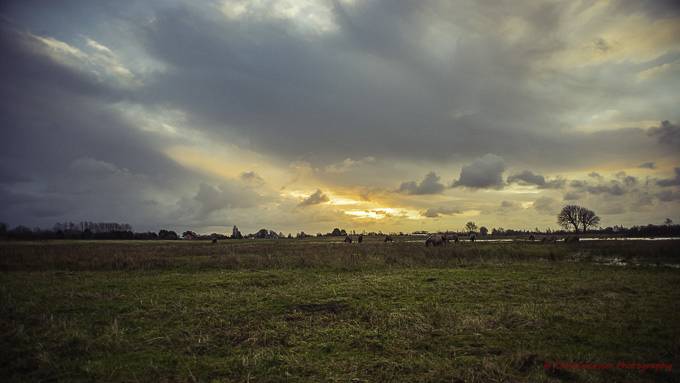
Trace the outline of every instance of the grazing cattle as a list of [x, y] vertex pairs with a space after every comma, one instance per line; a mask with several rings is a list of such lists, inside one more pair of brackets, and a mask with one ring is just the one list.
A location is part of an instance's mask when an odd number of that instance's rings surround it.
[[344, 240], [345, 243], [347, 243], [351, 244], [353, 241], [351, 237], [350, 236], [346, 236]]
[[528, 239], [529, 241], [533, 241], [535, 240], [535, 236], [533, 234], [531, 235], [530, 235]]
[[476, 236], [473, 232], [472, 234], [470, 234], [469, 238], [470, 242], [475, 242], [476, 238]]
[[212, 241], [213, 244], [216, 244], [218, 242], [216, 238], [213, 238]]
[[580, 241], [580, 238], [577, 236], [567, 236], [564, 240], [565, 243], [576, 243]]
[[393, 238], [391, 236], [387, 235], [384, 240], [384, 242], [393, 242]]
[[363, 235], [361, 233], [358, 237], [357, 241], [358, 243], [362, 243], [363, 239]]
[[444, 245], [448, 243], [448, 239], [444, 236], [439, 234], [430, 234], [425, 241], [426, 247], [429, 247], [430, 245], [435, 246], [440, 246]]

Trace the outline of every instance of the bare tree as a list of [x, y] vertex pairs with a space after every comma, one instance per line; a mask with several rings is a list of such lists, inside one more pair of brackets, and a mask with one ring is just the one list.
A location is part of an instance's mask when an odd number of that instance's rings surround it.
[[584, 207], [580, 207], [578, 213], [578, 220], [582, 227], [585, 234], [589, 227], [594, 227], [600, 223], [600, 219], [595, 213], [595, 212]]
[[565, 205], [557, 217], [557, 223], [566, 229], [569, 229], [572, 225], [575, 232], [578, 232], [579, 224], [580, 224], [579, 217], [579, 212], [581, 209], [581, 207], [576, 205]]
[[566, 229], [573, 227], [575, 232], [579, 231], [580, 226], [585, 233], [590, 227], [594, 227], [599, 224], [600, 218], [596, 215], [594, 211], [588, 209], [577, 205], [568, 205], [563, 207], [557, 218], [557, 223]]

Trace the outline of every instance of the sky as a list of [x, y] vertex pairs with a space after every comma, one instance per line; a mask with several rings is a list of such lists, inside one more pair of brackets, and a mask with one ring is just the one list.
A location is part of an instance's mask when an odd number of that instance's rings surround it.
[[680, 223], [680, 6], [674, 1], [447, 1], [356, 0], [92, 1], [19, 1], [0, 4], [0, 117], [0, 222], [46, 228], [63, 221], [125, 222], [138, 231], [166, 229], [229, 233], [235, 224], [245, 233], [265, 228], [286, 233], [331, 231], [335, 227], [359, 231], [461, 230], [469, 220], [489, 228], [557, 229], [556, 215], [564, 204], [580, 204], [597, 212], [603, 226], [659, 224], [668, 218]]

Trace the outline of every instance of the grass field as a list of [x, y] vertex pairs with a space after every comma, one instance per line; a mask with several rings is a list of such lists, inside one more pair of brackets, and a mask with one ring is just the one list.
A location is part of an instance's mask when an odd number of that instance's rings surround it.
[[[346, 244], [318, 241], [266, 241], [180, 242], [0, 242], [0, 381], [252, 381], [320, 381], [547, 382], [680, 381], [680, 268], [680, 241], [632, 241], [546, 244], [538, 243], [463, 243], [433, 249], [414, 242]], [[610, 363], [629, 362], [673, 364], [672, 370], [545, 368], [545, 362]]]

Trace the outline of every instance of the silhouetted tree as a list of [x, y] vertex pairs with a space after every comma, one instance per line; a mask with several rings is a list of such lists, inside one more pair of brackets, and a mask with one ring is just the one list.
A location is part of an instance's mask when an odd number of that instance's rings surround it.
[[482, 236], [486, 236], [488, 233], [488, 229], [484, 226], [483, 226], [479, 228], [480, 235]]
[[182, 238], [185, 239], [189, 239], [193, 240], [194, 239], [198, 239], [199, 237], [195, 232], [188, 230], [182, 233]]
[[474, 222], [470, 221], [465, 226], [466, 230], [471, 233], [476, 231], [477, 230], [477, 226]]
[[171, 230], [161, 229], [158, 234], [158, 238], [160, 239], [167, 240], [176, 240], [179, 238], [176, 232]]
[[237, 226], [234, 225], [232, 230], [232, 234], [231, 238], [234, 239], [242, 239], [243, 237], [243, 236], [237, 227]]
[[578, 232], [579, 224], [580, 224], [579, 217], [579, 212], [582, 207], [575, 205], [567, 205], [562, 208], [561, 212], [557, 215], [557, 223], [566, 229], [569, 229], [572, 225], [575, 232]]
[[585, 234], [589, 227], [594, 227], [599, 224], [600, 218], [596, 215], [594, 211], [588, 209], [580, 206], [578, 213], [578, 220], [582, 227]]
[[590, 227], [594, 227], [599, 224], [600, 218], [593, 211], [581, 206], [575, 205], [566, 205], [557, 216], [557, 223], [566, 229], [568, 229], [573, 226], [575, 232], [578, 232], [580, 226], [585, 233]]

